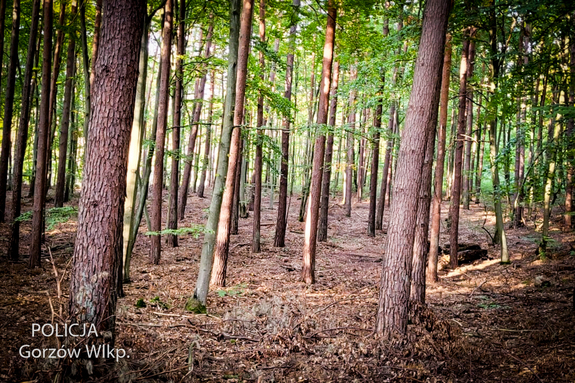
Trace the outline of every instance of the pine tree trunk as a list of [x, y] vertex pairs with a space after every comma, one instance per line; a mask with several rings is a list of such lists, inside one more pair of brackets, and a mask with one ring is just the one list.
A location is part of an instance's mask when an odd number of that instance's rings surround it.
[[251, 26], [253, 11], [254, 0], [246, 0], [243, 2], [239, 41], [239, 51], [237, 69], [237, 78], [233, 126], [228, 159], [228, 166], [225, 186], [217, 230], [217, 235], [216, 246], [214, 252], [214, 259], [213, 270], [211, 278], [211, 284], [215, 286], [225, 286], [226, 281], [227, 263], [229, 252], [230, 229], [236, 178], [236, 174], [240, 170], [238, 166], [241, 155], [241, 126], [245, 111], [244, 106], [247, 75], [247, 66], [251, 33]]
[[[5, 27], [6, 2], [6, 0], [0, 0], [0, 80], [3, 79], [2, 78], [2, 74], [4, 54]], [[2, 82], [0, 81], [0, 89], [1, 91]]]
[[[461, 190], [463, 209], [469, 210], [471, 183], [470, 181], [471, 177], [471, 151], [473, 123], [473, 91], [469, 84], [470, 80], [473, 75], [475, 55], [475, 43], [472, 39], [469, 43], [468, 58], [467, 57], [468, 64], [466, 86], [467, 91], [465, 112], [466, 116], [466, 126], [465, 135], [463, 138], [465, 143], [464, 148], [464, 155]], [[474, 28], [470, 33], [470, 38], [472, 38], [475, 32]]]
[[397, 116], [396, 109], [396, 104], [395, 100], [392, 100], [390, 108], [388, 131], [389, 135], [386, 141], [387, 142], [384, 160], [382, 180], [378, 205], [376, 215], [376, 230], [383, 230], [383, 218], [386, 200], [386, 195], [389, 190], [388, 190], [387, 186], [390, 181], [391, 175], [392, 154], [394, 146], [394, 138], [390, 136], [396, 133], [396, 120]]
[[[51, 67], [51, 55], [43, 55], [42, 70], [42, 87], [40, 105], [40, 111], [38, 131], [38, 143], [35, 184], [35, 188], [33, 208], [32, 235], [30, 249], [30, 268], [40, 267], [41, 247], [41, 242], [44, 219], [46, 175], [47, 164], [46, 159], [49, 131], [50, 133], [49, 118], [49, 113], [50, 107], [49, 103]], [[44, 14], [43, 19], [44, 26], [43, 37], [43, 52], [50, 52], [52, 48], [52, 34], [53, 4], [52, 0], [44, 0], [43, 10]]]
[[167, 0], [164, 9], [164, 20], [162, 34], [161, 59], [160, 85], [159, 94], [158, 117], [158, 124], [156, 133], [155, 148], [154, 179], [152, 187], [152, 198], [150, 202], [151, 210], [151, 230], [157, 234], [151, 236], [150, 258], [150, 262], [157, 265], [160, 261], [161, 253], [161, 237], [159, 233], [162, 229], [161, 223], [162, 219], [162, 199], [163, 184], [165, 142], [167, 127], [167, 120], [169, 96], [169, 90], [170, 68], [173, 22], [173, 0]]
[[34, 58], [36, 54], [36, 44], [38, 37], [38, 28], [39, 20], [40, 0], [34, 0], [32, 11], [27, 53], [26, 63], [23, 83], [22, 88], [21, 111], [17, 136], [14, 160], [13, 180], [14, 184], [12, 196], [12, 214], [10, 218], [11, 226], [10, 242], [8, 250], [8, 255], [12, 261], [17, 261], [19, 254], [20, 236], [20, 222], [15, 221], [21, 214], [21, 201], [23, 177], [23, 168], [27, 143], [33, 91], [32, 81]]
[[[282, 122], [281, 147], [281, 156], [278, 203], [278, 209], [274, 242], [274, 247], [285, 247], [285, 235], [287, 227], [288, 206], [287, 205], [289, 164], [288, 163], [289, 159], [290, 119], [291, 116], [284, 116]], [[285, 89], [284, 98], [291, 102], [292, 91], [293, 71], [294, 62], [295, 40], [297, 28], [295, 21], [290, 27], [288, 52], [286, 62]], [[293, 0], [294, 13], [299, 10], [300, 0]], [[294, 156], [292, 156], [292, 161], [294, 160]]]
[[[198, 86], [198, 91], [195, 97], [198, 102], [195, 106], [191, 124], [192, 124], [192, 130], [190, 134], [188, 146], [187, 156], [182, 177], [182, 183], [180, 187], [179, 194], [178, 215], [180, 220], [184, 220], [185, 211], [188, 195], [192, 166], [192, 160], [194, 155], [196, 140], [198, 133], [198, 124], [200, 121], [205, 86], [207, 79], [207, 73], [204, 73]], [[213, 31], [213, 24], [211, 22], [206, 39], [204, 58], [208, 58], [210, 54]]]
[[380, 136], [381, 122], [383, 109], [383, 105], [380, 101], [376, 108], [374, 116], [374, 132], [372, 136], [372, 158], [370, 184], [370, 200], [368, 218], [368, 227], [367, 234], [371, 237], [375, 237], [376, 225], [376, 214], [377, 192], [377, 183], [379, 163], [379, 156]]
[[121, 237], [126, 177], [127, 155], [133, 116], [136, 85], [138, 77], [137, 68], [145, 10], [145, 4], [139, 1], [105, 1], [104, 17], [101, 38], [101, 53], [98, 57], [94, 71], [94, 93], [99, 95], [94, 102], [90, 123], [91, 142], [87, 149], [76, 239], [71, 274], [69, 309], [73, 323], [94, 323], [99, 334], [109, 330], [112, 335], [112, 346], [114, 341], [118, 279], [122, 260]]
[[[55, 195], [55, 207], [62, 207], [64, 202], [64, 198], [66, 175], [66, 170], [69, 126], [71, 107], [72, 92], [74, 85], [75, 65], [76, 60], [75, 53], [75, 36], [71, 36], [70, 41], [68, 44], [66, 70], [66, 78], [64, 94], [64, 102], [61, 122], [60, 127], [59, 150], [57, 180]], [[76, 4], [72, 4], [72, 18], [74, 18], [76, 11]]]
[[[333, 131], [330, 131], [327, 138], [323, 176], [322, 180], [320, 214], [318, 232], [318, 241], [323, 242], [327, 241], [328, 227], [328, 217], [329, 205], [330, 187], [331, 173], [333, 157], [333, 148], [334, 136]], [[333, 69], [331, 89], [330, 106], [329, 125], [332, 129], [335, 127], [337, 108], [337, 92], [339, 80], [339, 63], [336, 61], [333, 65]]]
[[206, 136], [204, 145], [204, 157], [202, 163], [201, 174], [197, 192], [198, 197], [205, 198], [204, 193], [206, 180], [207, 170], [209, 166], [210, 148], [211, 142], [213, 115], [213, 103], [215, 87], [215, 71], [212, 71], [210, 77], [210, 101], [207, 120], [206, 131]]
[[[176, 230], [178, 226], [178, 211], [177, 211], [179, 180], [180, 138], [182, 106], [184, 93], [183, 84], [183, 59], [185, 52], [185, 27], [186, 5], [186, 0], [179, 0], [178, 28], [177, 35], [177, 48], [175, 74], [176, 80], [174, 93], [172, 135], [172, 158], [170, 182], [170, 193], [169, 216], [167, 228], [169, 229]], [[172, 247], [178, 247], [178, 239], [177, 235], [169, 234], [167, 237], [168, 244]]]
[[[254, 165], [254, 215], [253, 224], [252, 247], [252, 253], [258, 253], [261, 251], [260, 242], [261, 207], [262, 174], [263, 156], [262, 152], [263, 134], [262, 128], [264, 124], [264, 99], [262, 91], [260, 91], [257, 102], [257, 122], [256, 151]], [[265, 42], [265, 0], [260, 0], [259, 7], [259, 37], [261, 42]], [[264, 52], [259, 52], [259, 61], [261, 73], [260, 77], [262, 82], [264, 81], [265, 59]]]
[[439, 0], [428, 0], [425, 6], [420, 44], [414, 72], [413, 84], [397, 162], [396, 177], [383, 265], [376, 329], [377, 333], [388, 338], [395, 334], [405, 335], [407, 331], [411, 268], [421, 172], [424, 160], [421, 155], [425, 149], [428, 134], [437, 122], [442, 66], [448, 15], [450, 10], [450, 3]]
[[[345, 200], [344, 204], [345, 214], [347, 217], [351, 217], [352, 201], [353, 172], [354, 164], [354, 135], [356, 114], [355, 107], [356, 91], [352, 90], [349, 99], [350, 111], [348, 119], [347, 144], [346, 170], [345, 189]], [[350, 77], [350, 81], [354, 81], [357, 77], [357, 73], [355, 69], [353, 69]]]
[[447, 34], [444, 56], [444, 60], [442, 72], [442, 78], [440, 100], [440, 107], [439, 128], [437, 134], [438, 145], [435, 172], [433, 202], [432, 206], [431, 221], [430, 246], [428, 260], [427, 273], [427, 281], [433, 283], [438, 280], [437, 271], [440, 230], [442, 193], [446, 143], [447, 117], [447, 112], [449, 100], [449, 86], [451, 74], [451, 64], [452, 56], [451, 35]]
[[20, 0], [13, 0], [13, 9], [12, 26], [10, 46], [10, 59], [6, 83], [4, 110], [2, 136], [2, 143], [0, 159], [0, 222], [4, 222], [6, 199], [8, 167], [11, 152], [11, 140], [12, 122], [14, 107], [14, 99], [16, 76], [16, 70], [19, 63], [18, 54], [19, 33], [20, 25]]
[[[565, 134], [568, 149], [566, 153], [566, 176], [565, 199], [564, 229], [567, 231], [571, 230], [574, 226], [574, 221], [572, 218], [574, 207], [573, 203], [575, 198], [575, 168], [574, 164], [575, 152], [573, 148], [575, 147], [575, 119], [572, 117], [568, 119], [566, 127]], [[575, 104], [575, 42], [571, 39], [569, 44], [570, 60], [570, 79], [569, 86], [568, 105], [572, 108]]]
[[185, 305], [189, 309], [199, 306], [205, 306], [212, 272], [216, 239], [223, 196], [227, 181], [228, 166], [229, 162], [225, 160], [230, 150], [231, 137], [234, 126], [234, 106], [236, 98], [237, 74], [239, 48], [240, 20], [241, 0], [230, 0], [230, 34], [228, 64], [226, 88], [226, 96], [224, 104], [224, 110], [222, 130], [218, 155], [217, 168], [208, 219], [206, 224], [198, 275], [193, 298]]
[[[304, 237], [302, 279], [307, 284], [313, 284], [315, 281], [315, 261], [317, 230], [321, 192], [323, 170], [323, 166], [325, 151], [325, 134], [320, 134], [315, 140], [312, 172], [309, 202], [307, 208]], [[323, 53], [322, 72], [317, 119], [317, 124], [320, 125], [326, 124], [328, 119], [329, 94], [335, 38], [335, 32], [337, 11], [333, 0], [328, 0], [327, 11], [327, 21], [325, 39]]]
[[454, 167], [453, 174], [453, 184], [451, 192], [449, 218], [451, 223], [450, 230], [450, 268], [455, 269], [458, 265], [458, 241], [460, 206], [462, 179], [462, 159], [465, 136], [466, 122], [467, 89], [467, 75], [469, 68], [469, 33], [463, 43], [460, 66], [459, 81], [459, 101], [457, 127], [457, 134], [455, 140]]

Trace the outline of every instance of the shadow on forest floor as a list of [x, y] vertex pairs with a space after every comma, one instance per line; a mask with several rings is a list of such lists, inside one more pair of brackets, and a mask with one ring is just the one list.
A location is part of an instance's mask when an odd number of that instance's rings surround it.
[[[328, 242], [319, 244], [316, 265], [317, 283], [309, 287], [299, 281], [304, 224], [296, 221], [299, 202], [294, 198], [291, 204], [286, 248], [272, 248], [276, 210], [264, 209], [262, 216], [262, 253], [251, 254], [251, 218], [240, 220], [239, 235], [232, 236], [228, 269], [228, 287], [211, 291], [208, 300], [208, 314], [195, 315], [184, 311], [185, 300], [194, 292], [202, 239], [180, 236], [180, 248], [168, 248], [164, 243], [161, 265], [148, 264], [149, 239], [141, 235], [135, 248], [131, 283], [125, 286], [126, 297], [119, 300], [117, 346], [125, 349], [130, 357], [114, 364], [110, 361], [96, 381], [289, 381], [406, 381], [437, 381], [572, 382], [575, 378], [575, 316], [572, 307], [575, 261], [570, 244], [575, 243], [574, 235], [553, 231], [554, 247], [546, 261], [536, 260], [535, 251], [539, 235], [532, 227], [507, 230], [512, 264], [502, 266], [498, 261], [498, 248], [489, 245], [490, 239], [481, 227], [493, 229], [493, 214], [485, 211], [482, 205], [472, 205], [470, 212], [462, 210], [461, 242], [476, 243], [488, 250], [488, 258], [456, 269], [440, 271], [440, 282], [428, 288], [427, 300], [430, 310], [425, 310], [410, 327], [409, 343], [400, 346], [381, 343], [373, 334], [377, 304], [384, 236], [380, 231], [374, 239], [366, 236], [367, 202], [354, 205], [351, 218], [344, 216], [342, 207], [332, 200]], [[60, 308], [65, 318], [67, 307], [68, 275], [76, 222], [72, 221], [58, 225], [47, 237], [59, 275], [64, 275], [60, 298], [49, 256], [43, 257], [41, 269], [29, 271], [25, 262], [12, 264], [2, 259], [0, 269], [0, 327], [0, 380], [52, 380], [59, 367], [57, 359], [25, 360], [17, 354], [20, 346], [26, 344], [44, 348], [56, 344], [57, 339], [31, 338], [31, 323], [57, 322]], [[209, 200], [192, 196], [189, 204], [191, 208], [181, 226], [204, 222]], [[0, 226], [0, 252], [5, 253], [7, 225]], [[24, 223], [21, 253], [27, 253], [29, 226]], [[442, 226], [442, 244], [448, 241], [448, 230]], [[138, 300], [145, 303], [145, 307], [135, 307]]]

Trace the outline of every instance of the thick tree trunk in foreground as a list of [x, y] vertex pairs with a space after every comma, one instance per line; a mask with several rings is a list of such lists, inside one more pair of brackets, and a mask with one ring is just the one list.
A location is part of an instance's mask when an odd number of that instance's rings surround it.
[[[303, 281], [307, 284], [311, 284], [315, 282], [315, 260], [317, 229], [319, 214], [319, 208], [321, 193], [321, 188], [325, 150], [325, 135], [321, 134], [315, 141], [314, 149], [312, 175], [309, 201], [307, 207], [304, 238], [303, 256], [302, 277]], [[323, 54], [322, 75], [320, 88], [319, 101], [317, 120], [318, 125], [326, 124], [328, 117], [328, 107], [331, 75], [335, 38], [335, 32], [337, 12], [333, 0], [328, 0], [327, 22]]]
[[[33, 208], [32, 235], [30, 249], [30, 267], [40, 267], [41, 245], [41, 240], [44, 220], [46, 173], [47, 166], [46, 159], [48, 137], [50, 132], [49, 119], [49, 112], [50, 108], [49, 101], [50, 97], [51, 55], [43, 55], [42, 70], [42, 84], [38, 133], [38, 143], [35, 184], [35, 188]], [[50, 52], [52, 47], [52, 34], [53, 4], [52, 0], [44, 0], [43, 10], [44, 14], [43, 19], [44, 26], [43, 35], [43, 48], [44, 52]]]
[[241, 0], [230, 0], [230, 34], [227, 79], [222, 130], [218, 155], [217, 168], [208, 219], [206, 224], [198, 275], [193, 297], [186, 305], [186, 309], [193, 310], [205, 306], [210, 283], [216, 238], [224, 190], [227, 180], [228, 161], [226, 161], [230, 148], [231, 137], [234, 124], [234, 112], [236, 95], [238, 58]]
[[33, 90], [32, 81], [34, 58], [36, 51], [36, 45], [38, 32], [40, 0], [34, 0], [31, 17], [31, 21], [26, 62], [22, 92], [21, 110], [14, 158], [13, 181], [14, 185], [12, 195], [12, 214], [9, 221], [12, 223], [8, 254], [11, 260], [16, 261], [19, 255], [19, 248], [20, 222], [14, 221], [20, 216], [21, 210], [21, 203], [23, 167], [28, 137], [28, 131], [32, 100], [31, 95]]
[[226, 281], [227, 263], [229, 252], [230, 228], [235, 188], [236, 173], [240, 171], [239, 166], [239, 161], [241, 154], [241, 131], [240, 127], [243, 121], [245, 111], [244, 107], [247, 76], [247, 68], [251, 35], [251, 26], [253, 11], [254, 0], [246, 0], [243, 2], [239, 41], [239, 50], [237, 70], [237, 78], [235, 100], [235, 105], [232, 134], [228, 159], [228, 168], [221, 209], [219, 216], [216, 245], [214, 252], [214, 261], [211, 282], [214, 286], [225, 286]]
[[425, 6], [421, 38], [414, 73], [414, 79], [401, 142], [394, 185], [394, 196], [391, 207], [390, 220], [383, 264], [376, 329], [379, 334], [389, 337], [395, 334], [405, 334], [407, 330], [411, 267], [419, 195], [421, 171], [423, 165], [427, 134], [437, 122], [439, 94], [446, 30], [450, 4], [441, 0], [428, 0]]
[[[289, 161], [289, 133], [291, 116], [284, 116], [282, 123], [281, 148], [282, 152], [281, 157], [278, 204], [278, 213], [276, 223], [276, 228], [274, 242], [275, 247], [285, 247], [285, 235], [287, 227], [287, 221], [288, 209], [287, 205]], [[289, 43], [286, 66], [285, 89], [284, 98], [291, 102], [294, 59], [295, 41], [297, 26], [295, 22], [290, 26]], [[300, 0], [293, 0], [294, 11], [297, 12], [299, 10]]]
[[159, 233], [162, 229], [161, 225], [162, 211], [162, 199], [164, 163], [165, 140], [167, 128], [167, 120], [169, 96], [170, 63], [171, 59], [172, 32], [173, 26], [173, 0], [167, 0], [164, 10], [164, 19], [162, 36], [161, 57], [161, 64], [159, 97], [158, 114], [158, 124], [156, 133], [155, 148], [156, 154], [154, 166], [154, 182], [152, 186], [151, 213], [151, 230], [157, 234], [151, 236], [151, 244], [150, 261], [154, 264], [159, 264], [161, 255], [161, 237]]
[[430, 247], [429, 251], [427, 271], [427, 282], [436, 282], [438, 279], [437, 273], [439, 244], [442, 194], [445, 156], [446, 135], [447, 123], [447, 113], [449, 98], [449, 89], [451, 65], [452, 48], [451, 43], [451, 36], [447, 35], [444, 59], [440, 99], [440, 105], [439, 128], [437, 134], [438, 147], [435, 171], [434, 187], [431, 220]]
[[18, 57], [19, 30], [20, 28], [20, 0], [13, 0], [13, 9], [12, 26], [10, 48], [10, 59], [6, 83], [3, 124], [2, 139], [2, 145], [0, 159], [0, 222], [4, 222], [6, 200], [8, 165], [10, 157], [11, 147], [11, 137], [15, 87], [16, 77], [16, 70], [19, 62]]
[[98, 57], [95, 68], [94, 91], [98, 96], [94, 101], [90, 124], [91, 139], [88, 145], [79, 209], [78, 228], [72, 265], [69, 308], [72, 322], [94, 324], [99, 334], [110, 330], [114, 336], [116, 312], [118, 272], [122, 259], [122, 219], [125, 192], [127, 155], [133, 116], [136, 85], [138, 77], [137, 67], [145, 9], [144, 3], [136, 0], [110, 1], [104, 3], [104, 17], [101, 38], [102, 54]]
[[468, 39], [463, 41], [463, 46], [461, 58], [459, 78], [460, 79], [459, 90], [459, 102], [457, 128], [457, 132], [455, 144], [453, 179], [453, 184], [451, 193], [449, 217], [451, 221], [450, 234], [450, 267], [453, 269], [457, 268], [458, 262], [458, 243], [459, 221], [462, 175], [462, 164], [463, 150], [465, 139], [466, 117], [467, 93], [467, 76], [469, 65], [468, 59], [470, 42]]
[[[330, 192], [330, 184], [333, 155], [333, 150], [334, 134], [331, 130], [327, 138], [323, 176], [322, 181], [321, 200], [318, 233], [318, 241], [323, 242], [327, 241], [328, 227], [329, 198]], [[332, 84], [330, 106], [329, 126], [333, 129], [335, 127], [337, 107], [337, 93], [339, 78], [339, 62], [334, 62], [333, 67]]]

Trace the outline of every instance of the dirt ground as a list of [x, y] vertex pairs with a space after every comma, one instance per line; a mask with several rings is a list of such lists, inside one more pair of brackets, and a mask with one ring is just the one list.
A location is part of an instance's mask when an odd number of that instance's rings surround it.
[[[498, 262], [499, 248], [491, 245], [483, 226], [493, 233], [494, 217], [481, 205], [473, 205], [469, 211], [462, 210], [460, 242], [479, 244], [489, 252], [486, 258], [453, 270], [440, 270], [440, 282], [427, 288], [428, 308], [420, 311], [409, 326], [409, 339], [382, 343], [373, 333], [385, 236], [381, 231], [374, 239], [366, 235], [368, 201], [354, 205], [351, 217], [345, 217], [339, 200], [331, 201], [328, 243], [319, 243], [316, 268], [317, 284], [308, 287], [300, 281], [303, 223], [297, 222], [298, 201], [295, 196], [291, 199], [286, 248], [273, 248], [276, 209], [264, 209], [262, 216], [262, 253], [251, 254], [252, 217], [240, 220], [239, 235], [232, 236], [226, 288], [210, 291], [207, 314], [195, 314], [184, 311], [185, 302], [194, 292], [202, 239], [181, 235], [179, 248], [163, 247], [161, 265], [155, 266], [148, 262], [149, 239], [139, 236], [132, 264], [132, 283], [125, 285], [126, 296], [118, 301], [116, 347], [125, 349], [129, 358], [96, 366], [92, 381], [151, 382], [213, 381], [218, 382], [385, 382], [575, 382], [575, 313], [573, 309], [573, 290], [575, 282], [575, 234], [560, 232], [558, 222], [554, 223], [548, 259], [541, 260], [534, 254], [540, 234], [535, 230], [536, 220], [524, 228], [507, 230], [512, 263], [504, 266]], [[32, 323], [61, 323], [66, 317], [70, 266], [76, 223], [75, 218], [50, 230], [41, 269], [28, 270], [26, 258], [15, 264], [0, 259], [0, 381], [54, 381], [66, 360], [22, 358], [19, 353], [20, 346], [55, 347], [61, 339], [32, 337]], [[192, 196], [184, 226], [204, 223], [209, 200]], [[6, 254], [8, 226], [0, 225], [0, 254]], [[30, 223], [23, 224], [22, 255], [28, 252]], [[448, 231], [443, 221], [441, 244], [448, 242]]]

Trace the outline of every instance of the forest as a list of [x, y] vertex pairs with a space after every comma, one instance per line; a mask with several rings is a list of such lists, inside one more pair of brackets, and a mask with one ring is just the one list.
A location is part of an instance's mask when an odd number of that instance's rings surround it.
[[562, 0], [0, 0], [0, 290], [0, 382], [574, 382], [575, 374], [575, 2]]

